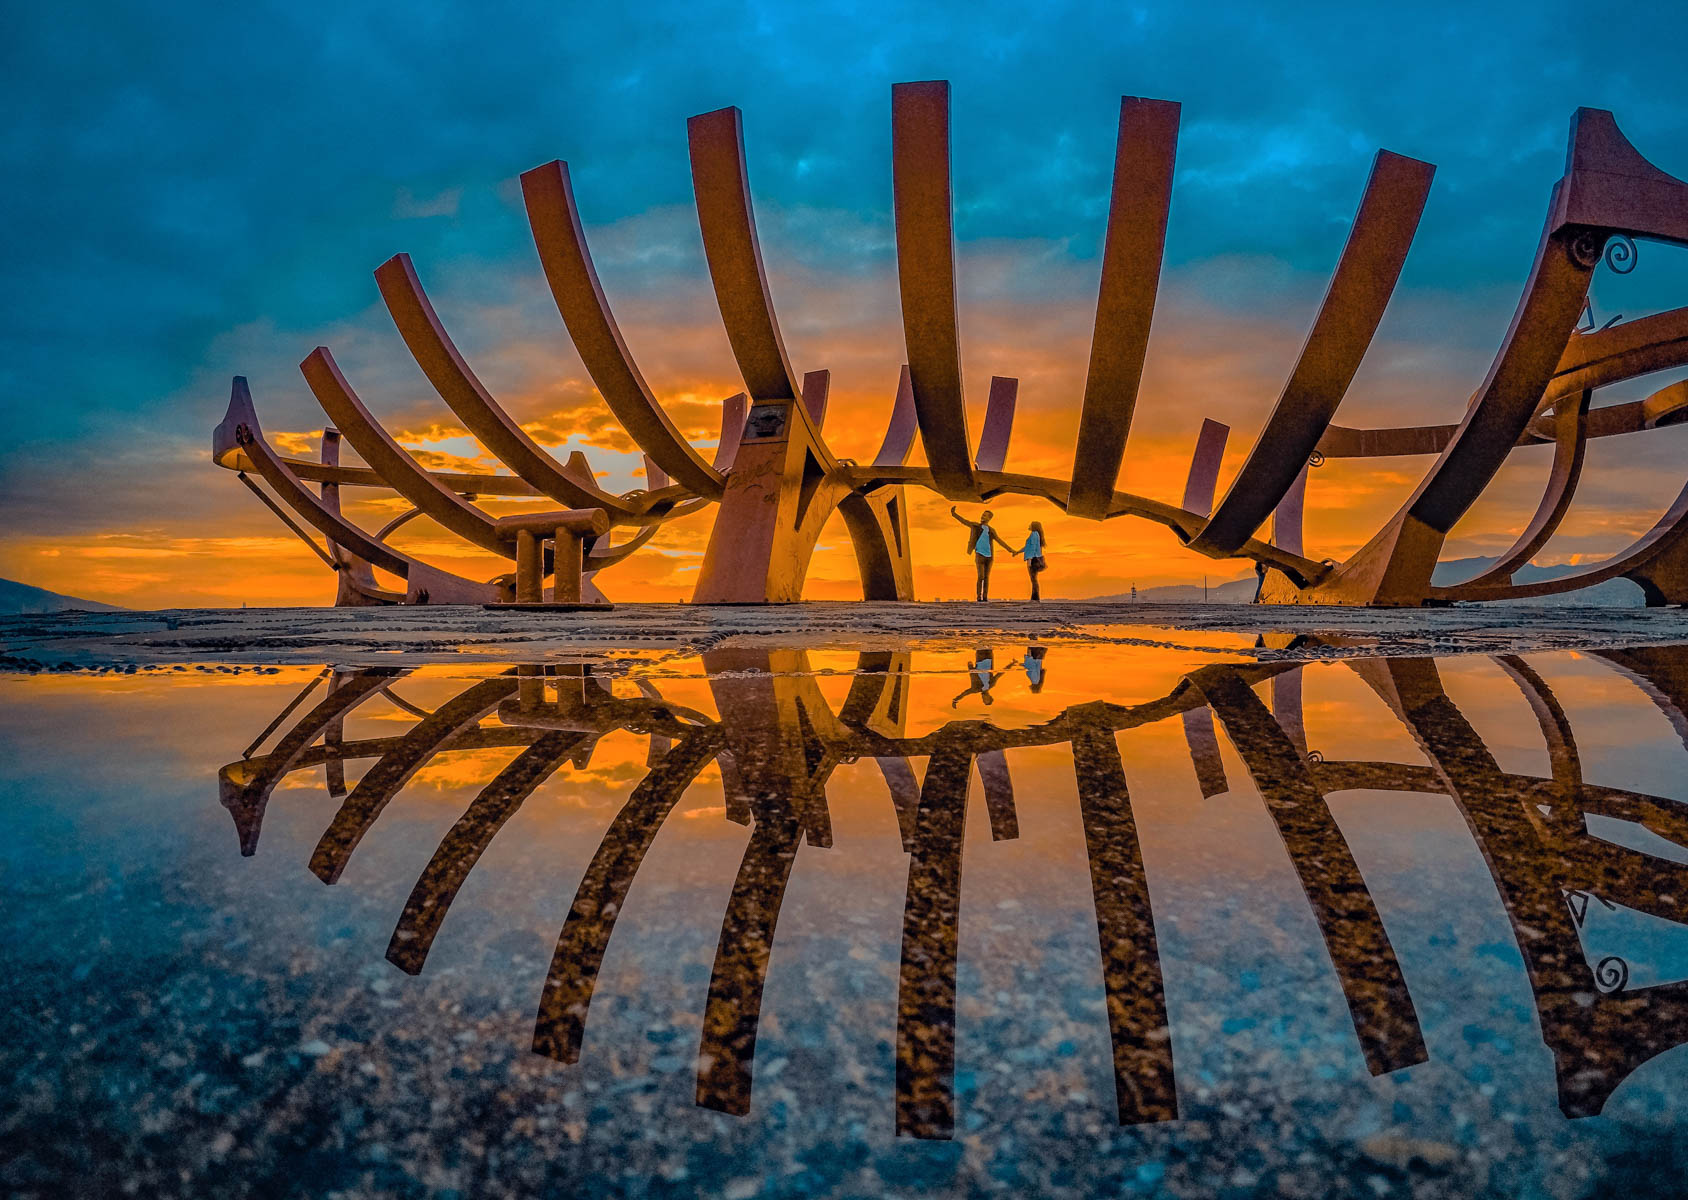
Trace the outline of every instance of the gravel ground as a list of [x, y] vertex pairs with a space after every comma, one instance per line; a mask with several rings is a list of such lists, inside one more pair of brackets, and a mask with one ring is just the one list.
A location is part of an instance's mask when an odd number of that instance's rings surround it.
[[371, 609], [306, 608], [50, 614], [0, 618], [0, 671], [142, 670], [189, 662], [251, 666], [332, 662], [337, 665], [412, 665], [485, 661], [515, 663], [595, 656], [614, 648], [692, 653], [723, 647], [791, 647], [843, 649], [932, 648], [969, 643], [982, 637], [1142, 645], [1265, 659], [1516, 652], [1688, 643], [1688, 612], [1678, 609], [1649, 610], [1495, 605], [1416, 610], [1202, 604], [1170, 605], [1083, 602], [919, 603], [818, 602], [784, 606], [736, 607], [624, 604], [603, 613], [520, 613], [465, 606]]

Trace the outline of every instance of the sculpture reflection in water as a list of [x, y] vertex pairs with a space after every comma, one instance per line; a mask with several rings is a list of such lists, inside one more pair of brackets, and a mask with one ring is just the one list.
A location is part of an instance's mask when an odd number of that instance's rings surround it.
[[[1301, 661], [1208, 666], [1184, 675], [1165, 697], [1133, 706], [1098, 700], [1071, 706], [1049, 721], [1012, 729], [960, 718], [919, 736], [906, 735], [911, 676], [907, 652], [862, 654], [843, 706], [832, 711], [802, 650], [716, 650], [701, 656], [719, 719], [664, 699], [647, 680], [624, 698], [588, 666], [521, 666], [476, 683], [430, 713], [394, 693], [403, 671], [323, 672], [220, 777], [221, 799], [234, 818], [243, 855], [255, 853], [266, 800], [285, 774], [322, 764], [340, 807], [310, 859], [313, 873], [332, 884], [391, 798], [436, 754], [513, 746], [521, 752], [484, 786], [426, 864], [399, 917], [386, 957], [404, 972], [420, 973], [457, 891], [494, 836], [531, 794], [566, 763], [586, 767], [600, 737], [623, 729], [649, 738], [648, 770], [612, 821], [577, 887], [539, 1001], [532, 1048], [564, 1064], [578, 1061], [594, 990], [616, 921], [643, 859], [685, 791], [712, 761], [720, 766], [727, 818], [751, 829], [723, 916], [702, 1025], [696, 1098], [699, 1105], [736, 1115], [749, 1112], [762, 994], [783, 901], [799, 846], [831, 847], [827, 781], [838, 764], [872, 758], [884, 775], [908, 859], [894, 1053], [896, 1131], [908, 1136], [945, 1139], [954, 1128], [956, 974], [963, 836], [971, 775], [977, 772], [993, 841], [1019, 836], [1008, 749], [1070, 746], [1094, 903], [1120, 1123], [1172, 1121], [1178, 1112], [1168, 1013], [1149, 886], [1117, 733], [1178, 718], [1204, 797], [1229, 790], [1215, 726], [1223, 727], [1278, 830], [1324, 940], [1369, 1071], [1379, 1076], [1429, 1059], [1411, 993], [1380, 915], [1326, 798], [1352, 789], [1448, 795], [1459, 808], [1493, 876], [1524, 959], [1567, 1116], [1594, 1115], [1640, 1063], [1688, 1039], [1688, 980], [1630, 989], [1628, 963], [1611, 955], [1591, 964], [1581, 933], [1591, 899], [1681, 923], [1688, 867], [1594, 835], [1587, 818], [1613, 818], [1688, 848], [1688, 804], [1587, 782], [1567, 714], [1537, 672], [1516, 656], [1495, 659], [1531, 705], [1552, 761], [1547, 778], [1506, 772], [1449, 696], [1431, 658], [1345, 659], [1418, 744], [1425, 762], [1328, 761], [1309, 749], [1301, 712]], [[1676, 649], [1600, 651], [1606, 663], [1638, 684], [1688, 742], [1688, 656]], [[400, 737], [346, 740], [345, 718], [376, 695], [393, 700], [418, 718]], [[327, 678], [327, 692], [264, 756], [251, 755]], [[375, 760], [348, 793], [344, 762]], [[1038, 676], [1048, 649], [1034, 646]]]

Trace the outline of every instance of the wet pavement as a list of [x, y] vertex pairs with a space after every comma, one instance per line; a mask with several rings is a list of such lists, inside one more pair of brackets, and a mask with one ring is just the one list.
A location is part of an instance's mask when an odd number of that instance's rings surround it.
[[373, 667], [179, 663], [143, 671], [0, 674], [1, 1012], [0, 1183], [10, 1195], [716, 1195], [1640, 1196], [1681, 1194], [1688, 1159], [1688, 649], [1666, 647], [1373, 658], [1354, 633], [1157, 645], [1118, 625], [1089, 640], [936, 638], [909, 649], [611, 648], [565, 661]]

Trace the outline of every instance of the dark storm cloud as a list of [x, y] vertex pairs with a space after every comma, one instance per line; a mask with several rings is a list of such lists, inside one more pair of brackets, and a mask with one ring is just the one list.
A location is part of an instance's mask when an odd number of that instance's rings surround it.
[[[1238, 253], [1277, 261], [1301, 293], [1315, 290], [1339, 249], [1374, 150], [1380, 145], [1437, 162], [1441, 170], [1404, 286], [1459, 298], [1455, 317], [1422, 332], [1492, 347], [1526, 268], [1575, 105], [1612, 107], [1639, 146], [1665, 168], [1688, 176], [1688, 134], [1678, 83], [1686, 20], [1678, 8], [1538, 4], [1416, 5], [1393, 16], [1371, 5], [840, 4], [226, 5], [201, 1], [165, 5], [11, 5], [0, 44], [0, 206], [7, 224], [0, 354], [0, 503], [17, 479], [7, 460], [134, 438], [203, 436], [222, 406], [213, 381], [237, 372], [280, 371], [375, 302], [369, 270], [397, 249], [412, 251], [431, 286], [451, 289], [459, 306], [505, 300], [494, 291], [515, 273], [537, 274], [512, 176], [551, 157], [569, 157], [587, 222], [599, 226], [690, 202], [684, 117], [732, 102], [744, 108], [751, 172], [774, 249], [794, 271], [846, 273], [881, 270], [890, 259], [889, 84], [938, 76], [953, 80], [958, 233], [964, 243], [1035, 238], [1073, 261], [1093, 259], [1101, 230], [1119, 95], [1181, 99], [1185, 110], [1168, 257], [1171, 270]], [[635, 297], [703, 276], [694, 227], [619, 253], [613, 291]], [[1270, 303], [1265, 272], [1204, 272], [1214, 304], [1243, 311]], [[1034, 300], [1072, 271], [1007, 279]]]

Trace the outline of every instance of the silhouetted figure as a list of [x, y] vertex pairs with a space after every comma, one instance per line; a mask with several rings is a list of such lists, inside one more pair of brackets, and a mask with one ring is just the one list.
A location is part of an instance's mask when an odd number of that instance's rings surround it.
[[950, 513], [956, 520], [969, 528], [969, 552], [973, 555], [976, 568], [976, 601], [987, 601], [989, 577], [994, 558], [993, 543], [1013, 554], [1018, 552], [1001, 538], [989, 523], [994, 514], [988, 510], [982, 513], [980, 522], [972, 522], [961, 516], [953, 505]]
[[1267, 573], [1266, 563], [1256, 560], [1255, 569], [1257, 580], [1257, 587], [1251, 603], [1260, 604]]

